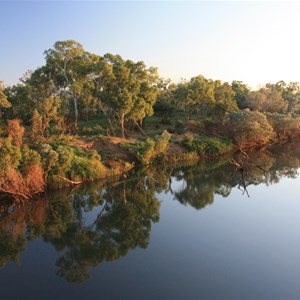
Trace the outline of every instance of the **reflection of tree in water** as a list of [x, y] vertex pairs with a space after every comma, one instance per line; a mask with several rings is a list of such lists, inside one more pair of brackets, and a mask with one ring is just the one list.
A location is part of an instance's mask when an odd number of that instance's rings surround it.
[[[26, 240], [31, 240], [37, 237], [42, 237], [47, 242], [53, 244], [58, 251], [63, 251], [63, 255], [56, 262], [58, 268], [57, 275], [73, 282], [84, 282], [89, 276], [89, 270], [105, 261], [112, 261], [127, 254], [129, 250], [138, 247], [146, 248], [149, 241], [152, 223], [159, 221], [160, 202], [154, 197], [155, 191], [146, 187], [143, 180], [138, 179], [121, 183], [114, 183], [107, 189], [90, 184], [90, 190], [85, 187], [77, 190], [74, 194], [68, 195], [68, 191], [60, 191], [47, 199], [40, 199], [32, 202], [27, 206], [20, 207], [16, 206], [2, 213], [0, 225], [0, 234], [1, 238], [0, 245], [0, 263], [3, 267], [5, 262], [11, 260], [17, 261], [19, 253], [25, 250]], [[100, 211], [88, 225], [86, 219], [86, 213], [93, 210]]]
[[174, 193], [174, 198], [184, 205], [189, 204], [196, 209], [200, 209], [209, 204], [213, 204], [215, 194], [219, 194], [226, 198], [229, 195], [233, 187], [238, 187], [242, 190], [242, 194], [248, 194], [246, 188], [250, 185], [257, 185], [262, 183], [269, 185], [279, 182], [282, 177], [288, 177], [295, 178], [297, 175], [297, 171], [300, 165], [300, 144], [286, 144], [267, 151], [249, 153], [247, 158], [237, 155], [236, 160], [241, 162], [243, 169], [237, 172], [234, 165], [228, 164], [228, 162], [219, 160], [216, 164], [208, 161], [199, 163], [193, 167], [183, 168], [173, 172], [172, 175], [177, 181], [183, 181], [182, 188]]
[[193, 167], [186, 170], [183, 170], [175, 175], [176, 180], [183, 182], [181, 190], [175, 192], [174, 195], [176, 200], [185, 205], [189, 204], [196, 209], [200, 209], [204, 207], [208, 204], [212, 204], [214, 200], [214, 194], [217, 193], [221, 194], [225, 197], [229, 195], [231, 190], [231, 186], [228, 181], [228, 173], [229, 171], [227, 166], [217, 166], [216, 169], [213, 165], [206, 163], [208, 164], [198, 164]]
[[102, 197], [102, 208], [93, 224], [85, 226], [79, 222], [71, 225], [65, 233], [66, 239], [62, 237], [62, 240], [66, 241], [66, 253], [56, 262], [59, 268], [58, 275], [66, 278], [67, 280], [81, 282], [88, 278], [89, 274], [89, 268], [98, 265], [102, 262], [115, 260], [127, 254], [129, 250], [138, 247], [146, 248], [148, 245], [152, 222], [157, 222], [159, 219], [159, 210], [160, 204], [154, 196], [154, 191], [148, 190], [142, 185], [135, 182], [129, 183], [121, 184], [106, 190]]
[[[108, 184], [103, 182], [92, 183], [78, 188], [74, 191], [64, 190], [53, 192], [47, 198], [39, 198], [23, 206], [2, 206], [0, 212], [0, 267], [4, 267], [7, 261], [18, 261], [20, 253], [24, 251], [27, 241], [42, 237], [44, 241], [53, 245], [57, 251], [63, 251], [56, 263], [58, 275], [72, 282], [82, 282], [88, 278], [90, 269], [106, 261], [113, 261], [127, 254], [129, 250], [138, 247], [147, 248], [149, 241], [152, 223], [159, 221], [160, 202], [155, 198], [155, 193], [172, 193], [175, 199], [185, 205], [189, 204], [195, 208], [200, 209], [213, 202], [215, 193], [225, 197], [229, 195], [233, 187], [237, 187], [239, 183], [238, 173], [234, 173], [234, 166], [225, 161], [220, 160], [215, 163], [211, 161], [190, 166], [173, 167], [161, 166], [157, 168], [149, 168], [119, 181], [115, 178]], [[250, 153], [248, 160], [243, 162], [248, 171], [245, 177], [245, 186], [263, 183], [269, 185], [277, 182], [283, 177], [295, 177], [300, 163], [300, 144], [298, 145], [285, 145], [282, 149], [276, 148], [269, 152], [265, 151], [259, 155]], [[173, 190], [175, 180], [182, 185], [180, 189]], [[106, 184], [110, 187], [105, 188]]]

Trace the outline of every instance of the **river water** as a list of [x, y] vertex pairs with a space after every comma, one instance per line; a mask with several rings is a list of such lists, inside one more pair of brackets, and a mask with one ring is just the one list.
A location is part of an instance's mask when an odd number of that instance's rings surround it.
[[[0, 217], [0, 299], [300, 299], [300, 178], [297, 171], [300, 166], [300, 145], [290, 144], [268, 151], [254, 153], [247, 158], [242, 156], [181, 166], [162, 166], [141, 170], [112, 179], [49, 193], [21, 206], [2, 205]], [[241, 168], [234, 167], [233, 159]]]

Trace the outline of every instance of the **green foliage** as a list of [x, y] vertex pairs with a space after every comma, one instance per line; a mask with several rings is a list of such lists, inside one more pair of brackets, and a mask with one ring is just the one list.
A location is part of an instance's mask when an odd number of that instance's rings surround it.
[[96, 135], [105, 134], [106, 132], [104, 128], [99, 124], [91, 124], [87, 123], [86, 125], [82, 126], [79, 127], [79, 134], [82, 135], [88, 135], [86, 136]]
[[197, 152], [195, 151], [190, 151], [188, 152], [176, 153], [169, 155], [163, 157], [163, 162], [167, 164], [175, 164], [180, 162], [184, 162], [195, 161], [199, 159], [199, 156]]
[[286, 141], [289, 139], [299, 139], [300, 135], [300, 117], [299, 115], [289, 114], [280, 114], [276, 113], [272, 114], [268, 113], [270, 114], [267, 114], [268, 121], [276, 133], [278, 139], [282, 142]]
[[183, 141], [183, 146], [187, 148], [190, 151], [194, 151], [198, 153], [198, 155], [203, 156], [215, 156], [222, 155], [226, 153], [230, 152], [233, 150], [233, 146], [231, 142], [215, 137], [211, 137], [203, 136], [195, 138], [191, 136], [186, 136], [184, 140]]
[[289, 102], [285, 101], [282, 87], [278, 84], [268, 84], [263, 87], [257, 91], [252, 91], [248, 93], [246, 101], [246, 106], [252, 110], [256, 110], [262, 112], [279, 113], [283, 113], [287, 111], [288, 107], [288, 103]]
[[226, 131], [229, 136], [238, 147], [245, 148], [260, 146], [262, 146], [274, 140], [276, 135], [273, 129], [269, 123], [265, 115], [257, 111], [250, 111], [248, 108], [240, 112], [233, 112], [227, 115], [224, 125]]
[[187, 130], [192, 132], [195, 133], [201, 134], [202, 133], [205, 131], [205, 126], [203, 122], [202, 121], [190, 120], [187, 123]]
[[137, 158], [139, 162], [143, 165], [147, 165], [152, 163], [155, 159], [157, 159], [165, 154], [168, 148], [169, 142], [171, 136], [170, 133], [165, 130], [160, 136], [157, 136], [155, 140], [153, 140], [149, 138], [144, 142], [140, 144], [140, 148], [138, 152], [137, 153]]
[[151, 163], [153, 159], [155, 152], [155, 143], [152, 139], [148, 138], [145, 142], [141, 143], [141, 145], [140, 149], [137, 153], [137, 158], [139, 162], [143, 165], [146, 165]]
[[174, 129], [175, 133], [179, 134], [183, 134], [185, 131], [185, 126], [183, 121], [181, 120], [176, 120], [174, 127]]
[[155, 149], [154, 147], [155, 153], [156, 157], [157, 156], [166, 152], [168, 147], [170, 138], [171, 136], [169, 132], [165, 130], [160, 136], [157, 136], [155, 143]]
[[22, 148], [22, 152], [21, 169], [25, 171], [28, 166], [36, 164], [40, 166], [41, 164], [41, 158], [40, 154], [36, 151], [32, 149], [31, 149], [26, 145]]
[[36, 101], [33, 99], [30, 88], [26, 85], [20, 83], [4, 90], [8, 100], [11, 104], [11, 108], [6, 109], [6, 119], [11, 119], [16, 118], [20, 119], [24, 122], [27, 123], [30, 119], [36, 106]]
[[233, 81], [231, 85], [234, 93], [234, 97], [233, 97], [237, 104], [240, 109], [244, 109], [247, 108], [246, 100], [250, 92], [250, 88], [245, 84], [241, 81]]
[[5, 171], [8, 167], [17, 168], [20, 164], [22, 156], [21, 148], [14, 145], [13, 145], [11, 136], [9, 137], [4, 139], [3, 144], [0, 148], [0, 158], [1, 156], [0, 163], [0, 168], [2, 172], [6, 172]]
[[78, 148], [63, 144], [50, 146], [51, 145], [44, 145], [42, 150], [44, 167], [46, 171], [48, 180], [47, 184], [51, 187], [59, 187], [67, 185], [68, 183], [65, 179], [73, 181], [91, 181], [96, 179], [103, 178], [109, 175], [108, 170], [101, 161], [100, 155], [94, 150], [85, 151]]
[[[11, 103], [8, 101], [7, 96], [3, 93], [1, 83], [0, 81], [0, 109], [3, 108], [7, 108], [11, 107]], [[1, 118], [1, 113], [0, 116]]]

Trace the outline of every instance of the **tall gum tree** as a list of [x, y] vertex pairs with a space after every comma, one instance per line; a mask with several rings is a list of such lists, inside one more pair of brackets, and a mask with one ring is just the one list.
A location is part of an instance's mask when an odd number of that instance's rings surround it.
[[147, 69], [144, 62], [138, 62], [136, 63], [130, 60], [125, 60], [119, 55], [106, 54], [104, 57], [108, 63], [112, 66], [112, 76], [103, 89], [103, 98], [106, 104], [117, 118], [121, 128], [122, 137], [125, 137], [125, 120], [133, 120], [138, 125], [137, 120], [141, 124], [144, 117], [153, 114], [153, 108], [158, 92], [157, 82], [158, 78], [156, 69], [153, 68]]
[[[49, 68], [50, 72], [55, 83], [59, 88], [61, 93], [61, 97], [67, 101], [70, 111], [74, 110], [74, 132], [77, 132], [79, 111], [78, 110], [78, 103], [83, 92], [85, 83], [90, 79], [88, 75], [89, 71], [91, 55], [87, 52], [86, 52], [81, 44], [72, 40], [68, 40], [66, 41], [59, 41], [55, 43], [53, 49], [45, 50], [46, 63], [46, 67]], [[73, 107], [70, 106], [72, 102]]]

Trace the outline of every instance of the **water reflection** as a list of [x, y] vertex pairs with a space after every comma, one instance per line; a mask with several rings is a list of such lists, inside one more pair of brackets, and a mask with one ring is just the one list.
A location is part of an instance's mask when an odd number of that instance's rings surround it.
[[[28, 206], [20, 206], [8, 207], [2, 211], [0, 222], [0, 265], [3, 267], [7, 261], [12, 260], [18, 261], [19, 254], [24, 251], [26, 242], [42, 236], [46, 242], [53, 244], [57, 251], [64, 251], [64, 254], [56, 262], [58, 275], [72, 282], [82, 282], [89, 278], [89, 269], [98, 265], [105, 261], [112, 261], [127, 254], [129, 250], [138, 247], [146, 248], [148, 245], [152, 223], [159, 221], [159, 214], [160, 202], [156, 199], [154, 190], [146, 188], [142, 179], [120, 182], [111, 182], [109, 187], [105, 189], [101, 187], [101, 183], [89, 185], [71, 194], [65, 190], [31, 202]], [[98, 212], [92, 216], [88, 212]]]
[[[138, 247], [146, 248], [149, 243], [152, 224], [159, 221], [160, 213], [160, 193], [170, 193], [174, 199], [184, 205], [190, 205], [196, 209], [203, 209], [207, 204], [213, 204], [215, 193], [227, 198], [233, 188], [240, 187], [242, 191], [250, 185], [257, 185], [263, 183], [267, 185], [279, 182], [280, 178], [285, 177], [295, 178], [300, 164], [300, 145], [290, 144], [282, 147], [259, 153], [251, 153], [247, 159], [241, 156], [215, 161], [208, 161], [194, 165], [185, 165], [178, 167], [163, 166], [141, 170], [129, 176], [112, 179], [108, 182], [98, 182], [79, 187], [74, 190], [62, 190], [50, 193], [23, 206], [2, 206], [0, 216], [0, 267], [4, 267], [8, 261], [19, 261], [19, 256], [25, 250], [27, 242], [40, 238], [54, 246], [57, 251], [62, 253], [56, 261], [57, 275], [71, 282], [85, 282], [90, 276], [90, 270], [106, 261], [112, 261], [126, 255], [128, 251]], [[246, 171], [243, 175], [243, 185], [241, 185], [241, 173], [236, 170], [235, 166], [229, 163], [233, 159], [241, 163]]]

